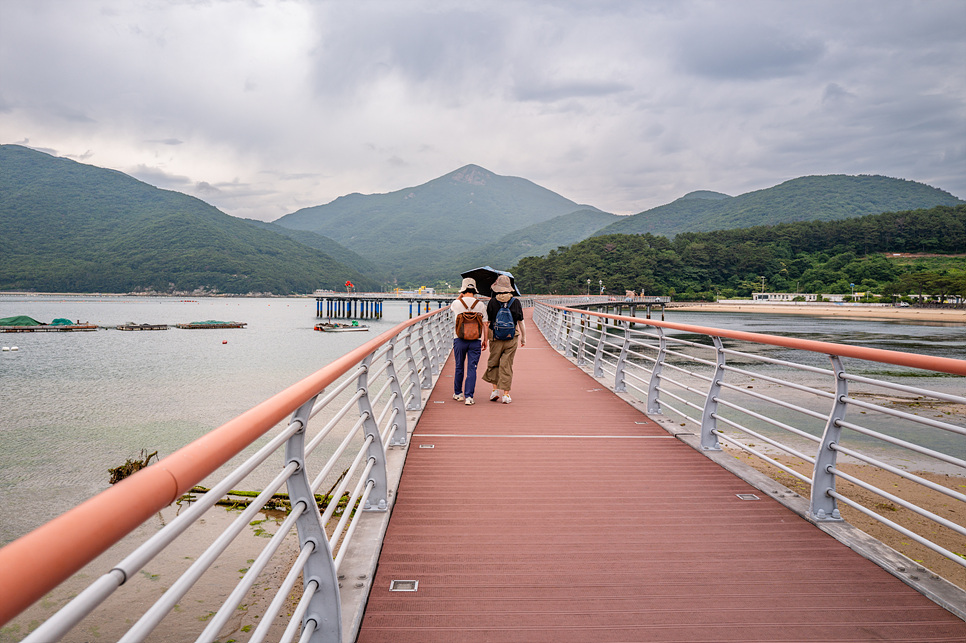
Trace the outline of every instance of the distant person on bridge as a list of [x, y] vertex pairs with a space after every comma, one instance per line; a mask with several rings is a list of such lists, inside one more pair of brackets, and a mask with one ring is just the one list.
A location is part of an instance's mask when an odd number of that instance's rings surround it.
[[465, 401], [465, 406], [473, 405], [477, 375], [477, 369], [482, 350], [487, 349], [487, 319], [486, 306], [476, 298], [477, 284], [473, 278], [464, 278], [461, 285], [459, 297], [451, 303], [451, 307], [456, 319], [454, 330], [454, 355], [456, 366], [454, 381], [454, 401]]
[[[508, 276], [501, 274], [492, 285], [493, 296], [487, 304], [487, 315], [490, 327], [490, 351], [486, 370], [483, 379], [493, 385], [489, 400], [506, 404], [511, 402], [510, 391], [512, 380], [513, 361], [517, 348], [525, 345], [526, 330], [522, 305], [517, 297], [513, 297], [514, 289]], [[508, 317], [507, 322], [503, 321], [503, 317]]]

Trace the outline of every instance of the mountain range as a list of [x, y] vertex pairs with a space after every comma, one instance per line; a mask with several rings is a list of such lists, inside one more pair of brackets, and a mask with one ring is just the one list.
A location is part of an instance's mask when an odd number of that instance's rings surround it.
[[609, 234], [654, 234], [671, 237], [683, 232], [704, 232], [801, 221], [831, 221], [873, 214], [928, 208], [940, 205], [954, 206], [965, 202], [948, 193], [918, 182], [873, 175], [830, 175], [799, 177], [770, 188], [751, 192], [735, 197], [716, 192], [700, 191], [690, 193], [673, 202], [635, 215], [624, 217], [597, 231], [594, 236]]
[[[582, 206], [526, 179], [498, 175], [476, 165], [469, 165], [419, 186], [406, 188], [385, 194], [363, 195], [357, 193], [338, 198], [329, 204], [305, 208], [277, 219], [274, 223], [287, 228], [310, 231], [328, 237], [368, 258], [399, 281], [426, 280], [438, 275], [458, 273], [464, 255], [479, 256], [479, 247], [497, 242], [510, 233], [582, 210], [601, 212], [589, 206]], [[499, 257], [501, 261], [514, 261], [528, 251], [523, 245], [518, 252]], [[586, 235], [567, 235], [560, 240], [570, 244]]]
[[[361, 288], [378, 290], [380, 283], [353, 268], [338, 262], [315, 246], [338, 245], [305, 232], [299, 240], [226, 214], [194, 197], [153, 187], [120, 172], [74, 162], [15, 145], [1, 145], [0, 150], [0, 290], [33, 290], [53, 292], [200, 292], [289, 294], [311, 292], [317, 288], [336, 288], [349, 279]], [[341, 247], [342, 258], [350, 263], [354, 254]], [[360, 268], [368, 265], [360, 256]]]
[[965, 203], [945, 192], [921, 183], [877, 176], [811, 176], [736, 197], [709, 191], [692, 192], [672, 203], [624, 218], [577, 203], [525, 179], [498, 175], [472, 164], [421, 185], [385, 194], [349, 194], [324, 205], [299, 210], [270, 223], [234, 218], [193, 197], [151, 186], [119, 172], [87, 165], [15, 145], [0, 145], [0, 290], [139, 292], [305, 293], [318, 288], [338, 288], [349, 279], [361, 290], [378, 290], [395, 285], [438, 285], [459, 280], [458, 273], [485, 264], [510, 270], [525, 256], [539, 256], [598, 234], [650, 232], [671, 237], [685, 231], [721, 229], [804, 220], [831, 220], [885, 212]]

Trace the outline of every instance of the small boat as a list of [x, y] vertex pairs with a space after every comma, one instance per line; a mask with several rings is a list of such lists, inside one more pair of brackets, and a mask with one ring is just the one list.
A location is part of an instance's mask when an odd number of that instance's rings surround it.
[[237, 328], [244, 328], [248, 324], [243, 322], [228, 321], [206, 320], [187, 323], [182, 323], [176, 324], [176, 327], [180, 329], [214, 329]]
[[364, 331], [368, 331], [369, 327], [366, 325], [362, 325], [356, 320], [354, 320], [350, 323], [326, 322], [316, 324], [313, 330], [327, 332], [341, 332]]

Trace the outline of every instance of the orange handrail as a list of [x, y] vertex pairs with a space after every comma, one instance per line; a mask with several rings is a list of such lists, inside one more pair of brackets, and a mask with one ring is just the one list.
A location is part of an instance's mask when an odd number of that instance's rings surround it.
[[312, 374], [178, 450], [155, 464], [144, 469], [0, 549], [0, 627], [6, 623], [162, 509], [173, 502], [291, 414], [296, 409], [335, 381], [370, 354], [405, 329], [446, 309], [438, 309], [400, 324], [339, 358]]
[[550, 307], [574, 313], [666, 328], [699, 334], [785, 347], [830, 355], [845, 357], [966, 376], [966, 360], [908, 353], [883, 349], [879, 349], [792, 338], [742, 331], [737, 331], [631, 317], [590, 311], [548, 304], [544, 304]]

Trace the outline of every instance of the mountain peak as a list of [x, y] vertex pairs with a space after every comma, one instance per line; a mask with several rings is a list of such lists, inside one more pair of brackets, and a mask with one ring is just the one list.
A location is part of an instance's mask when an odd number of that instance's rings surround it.
[[718, 192], [706, 190], [699, 190], [688, 193], [679, 199], [678, 200], [700, 199], [711, 200], [720, 200], [733, 198], [726, 194]]
[[464, 183], [475, 185], [486, 185], [487, 181], [493, 177], [492, 173], [479, 166], [470, 164], [459, 169], [450, 174], [450, 179], [455, 182]]

